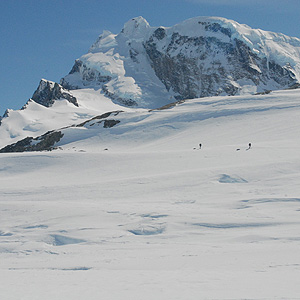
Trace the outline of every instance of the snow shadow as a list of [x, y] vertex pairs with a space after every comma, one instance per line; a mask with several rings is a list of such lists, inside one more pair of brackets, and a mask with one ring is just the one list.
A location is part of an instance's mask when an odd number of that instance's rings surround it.
[[24, 227], [24, 229], [46, 229], [49, 227], [46, 225], [41, 225], [43, 224], [39, 225], [35, 225]]
[[233, 176], [235, 177], [225, 174], [221, 174], [219, 180], [220, 183], [248, 183], [248, 181], [238, 176]]
[[58, 270], [67, 271], [86, 271], [92, 269], [91, 267], [76, 267], [72, 268], [66, 268], [60, 269]]
[[13, 234], [8, 232], [4, 232], [0, 230], [0, 236], [4, 236], [2, 237], [7, 236], [12, 236]]
[[277, 203], [282, 202], [280, 203], [293, 202], [300, 202], [300, 198], [259, 198], [261, 199], [257, 199], [243, 200], [240, 202], [245, 203], [254, 204], [271, 203]]
[[218, 223], [220, 224], [212, 223], [193, 223], [192, 225], [206, 228], [217, 229], [227, 229], [246, 228], [252, 228], [263, 227], [279, 225], [279, 223]]
[[55, 235], [50, 235], [50, 242], [47, 243], [54, 245], [55, 246], [62, 246], [64, 245], [75, 244], [87, 242], [85, 240], [81, 239], [73, 238], [65, 236], [59, 235], [53, 234]]
[[147, 218], [157, 219], [166, 217], [169, 215], [161, 214], [145, 214], [141, 215], [142, 217]]
[[90, 267], [71, 267], [69, 268], [50, 268], [47, 270], [62, 271], [87, 271], [93, 269]]
[[140, 236], [142, 235], [146, 236], [162, 234], [165, 230], [165, 226], [151, 226], [147, 225], [149, 226], [141, 226], [135, 229], [131, 229], [127, 231], [135, 235]]

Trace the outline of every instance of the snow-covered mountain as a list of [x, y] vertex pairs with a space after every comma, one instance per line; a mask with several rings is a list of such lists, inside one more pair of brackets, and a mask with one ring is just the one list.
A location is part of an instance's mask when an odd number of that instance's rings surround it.
[[99, 87], [111, 98], [123, 104], [154, 108], [166, 103], [171, 99], [175, 100], [221, 95], [233, 95], [245, 93], [253, 93], [285, 88], [299, 82], [300, 76], [300, 40], [283, 35], [254, 29], [223, 18], [213, 18], [201, 17], [190, 19], [182, 23], [169, 28], [161, 27], [151, 27], [144, 18], [138, 17], [127, 22], [120, 34], [116, 35], [106, 31], [99, 38], [92, 46], [87, 54], [78, 59], [69, 74], [61, 80], [61, 85], [69, 89], [88, 87]]
[[214, 17], [199, 17], [190, 19], [171, 27], [151, 27], [143, 17], [137, 17], [128, 21], [118, 35], [105, 31], [91, 47], [88, 53], [77, 59], [69, 74], [61, 79], [60, 84], [42, 79], [31, 99], [19, 111], [7, 110], [1, 121], [0, 132], [0, 148], [29, 136], [34, 138], [48, 131], [77, 124], [110, 111], [134, 111], [158, 108], [176, 101], [212, 96], [250, 94], [260, 93], [299, 86], [300, 78], [300, 39], [248, 27], [227, 19]]

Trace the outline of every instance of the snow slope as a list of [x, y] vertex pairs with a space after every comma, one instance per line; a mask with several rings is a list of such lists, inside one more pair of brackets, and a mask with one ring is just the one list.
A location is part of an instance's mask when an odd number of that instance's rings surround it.
[[127, 110], [127, 108], [113, 103], [110, 99], [106, 97], [98, 91], [93, 89], [72, 90], [72, 95], [76, 97], [80, 106], [78, 107], [64, 99], [56, 100], [51, 107], [46, 107], [37, 103], [33, 100], [29, 100], [24, 109], [13, 111], [15, 110], [7, 110], [7, 118], [3, 118], [0, 128], [0, 148], [29, 136], [34, 137], [41, 135], [48, 131], [67, 126], [80, 123], [99, 114], [100, 114], [113, 110]]
[[[170, 109], [151, 111], [127, 111], [117, 116], [121, 122], [111, 128], [104, 128], [99, 124], [67, 129], [60, 145], [64, 149], [48, 152], [0, 154], [0, 298], [5, 300], [28, 299], [164, 299], [299, 299], [300, 258], [299, 254], [300, 238], [299, 138], [300, 90], [292, 90], [257, 96], [219, 97], [189, 100]], [[249, 141], [253, 147], [247, 150]], [[199, 142], [204, 146], [198, 150]]]

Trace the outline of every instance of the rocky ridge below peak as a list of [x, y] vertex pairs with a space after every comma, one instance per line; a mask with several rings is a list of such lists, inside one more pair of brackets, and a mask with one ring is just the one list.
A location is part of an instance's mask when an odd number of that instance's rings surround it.
[[64, 99], [76, 106], [78, 106], [77, 100], [67, 89], [63, 88], [60, 84], [50, 81], [43, 79], [42, 79], [39, 84], [38, 88], [37, 89], [34, 93], [31, 99], [40, 104], [46, 107], [48, 107], [52, 106], [55, 101], [55, 100], [59, 100]]

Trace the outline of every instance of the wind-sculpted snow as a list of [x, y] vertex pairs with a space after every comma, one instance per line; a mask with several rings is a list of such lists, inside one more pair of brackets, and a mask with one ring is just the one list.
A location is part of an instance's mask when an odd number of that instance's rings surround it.
[[54, 235], [50, 235], [48, 243], [55, 246], [62, 246], [72, 244], [76, 244], [85, 242], [85, 240], [74, 238], [69, 237], [61, 235], [53, 234]]
[[247, 180], [244, 179], [239, 177], [240, 176], [231, 176], [226, 174], [222, 174], [219, 179], [219, 182], [222, 183], [247, 183]]

